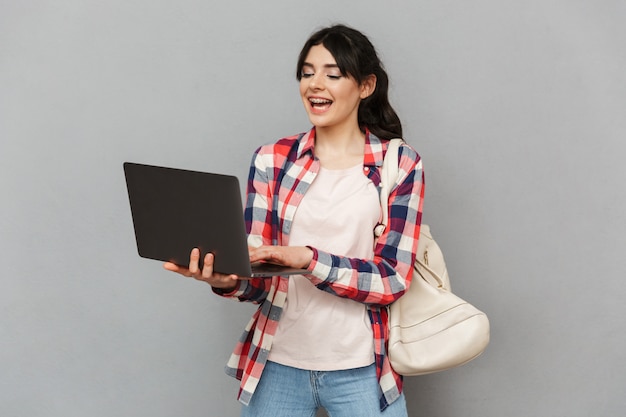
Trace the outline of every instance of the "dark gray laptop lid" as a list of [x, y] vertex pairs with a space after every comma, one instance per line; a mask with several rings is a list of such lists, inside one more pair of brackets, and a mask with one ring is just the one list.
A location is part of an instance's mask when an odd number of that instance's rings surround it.
[[251, 276], [239, 183], [239, 180], [233, 176], [126, 162], [124, 168], [138, 252], [141, 257], [170, 262], [183, 266], [188, 266], [191, 248], [198, 247], [203, 255], [211, 251], [215, 254], [215, 272], [232, 273], [242, 276]]
[[255, 264], [254, 272], [250, 266], [239, 180], [234, 176], [127, 162], [124, 162], [124, 169], [138, 252], [141, 257], [170, 262], [186, 267], [189, 262], [189, 255], [192, 248], [200, 248], [202, 258], [208, 251], [215, 254], [214, 271], [246, 277], [282, 275], [305, 273], [306, 270], [289, 268], [268, 264]]

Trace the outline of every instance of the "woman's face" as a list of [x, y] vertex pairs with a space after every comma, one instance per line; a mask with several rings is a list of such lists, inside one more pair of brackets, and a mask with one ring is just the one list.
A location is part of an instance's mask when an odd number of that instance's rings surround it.
[[309, 50], [301, 71], [300, 92], [304, 106], [311, 122], [316, 128], [353, 127], [358, 127], [358, 109], [361, 99], [365, 98], [373, 91], [374, 79], [373, 84], [369, 81], [360, 85], [353, 77], [342, 75], [332, 54], [322, 45], [315, 45]]

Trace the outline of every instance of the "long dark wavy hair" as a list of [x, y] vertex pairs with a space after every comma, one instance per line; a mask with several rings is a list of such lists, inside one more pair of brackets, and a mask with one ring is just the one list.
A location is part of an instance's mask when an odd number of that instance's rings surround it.
[[333, 56], [343, 76], [351, 76], [361, 85], [371, 74], [375, 75], [377, 80], [374, 92], [368, 97], [361, 101], [358, 111], [358, 122], [361, 129], [368, 128], [373, 134], [382, 139], [389, 139], [402, 136], [402, 126], [399, 118], [389, 102], [388, 95], [389, 79], [373, 45], [365, 35], [354, 29], [341, 24], [337, 24], [320, 30], [311, 35], [303, 47], [298, 58], [296, 75], [299, 82], [302, 77], [302, 68], [311, 47], [322, 44]]

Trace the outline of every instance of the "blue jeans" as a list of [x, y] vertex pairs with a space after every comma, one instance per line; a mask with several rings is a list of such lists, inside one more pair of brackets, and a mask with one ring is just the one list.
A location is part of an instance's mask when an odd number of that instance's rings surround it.
[[361, 368], [335, 371], [309, 371], [286, 366], [268, 361], [263, 371], [262, 376], [249, 405], [242, 407], [241, 417], [314, 417], [318, 408], [324, 408], [330, 417], [407, 417], [407, 412], [404, 394], [381, 412], [379, 405], [379, 388], [374, 365]]

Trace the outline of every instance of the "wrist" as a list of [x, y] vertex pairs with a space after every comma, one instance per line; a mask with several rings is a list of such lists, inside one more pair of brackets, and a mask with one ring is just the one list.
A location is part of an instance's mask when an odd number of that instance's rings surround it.
[[310, 269], [309, 268], [313, 262], [317, 255], [317, 250], [311, 246], [304, 246], [307, 250], [307, 255], [306, 260], [307, 258], [306, 264], [301, 267], [308, 269]]
[[233, 293], [238, 289], [239, 285], [235, 284], [234, 286], [230, 287], [223, 288], [212, 286], [211, 287], [213, 292], [219, 295], [227, 295]]

